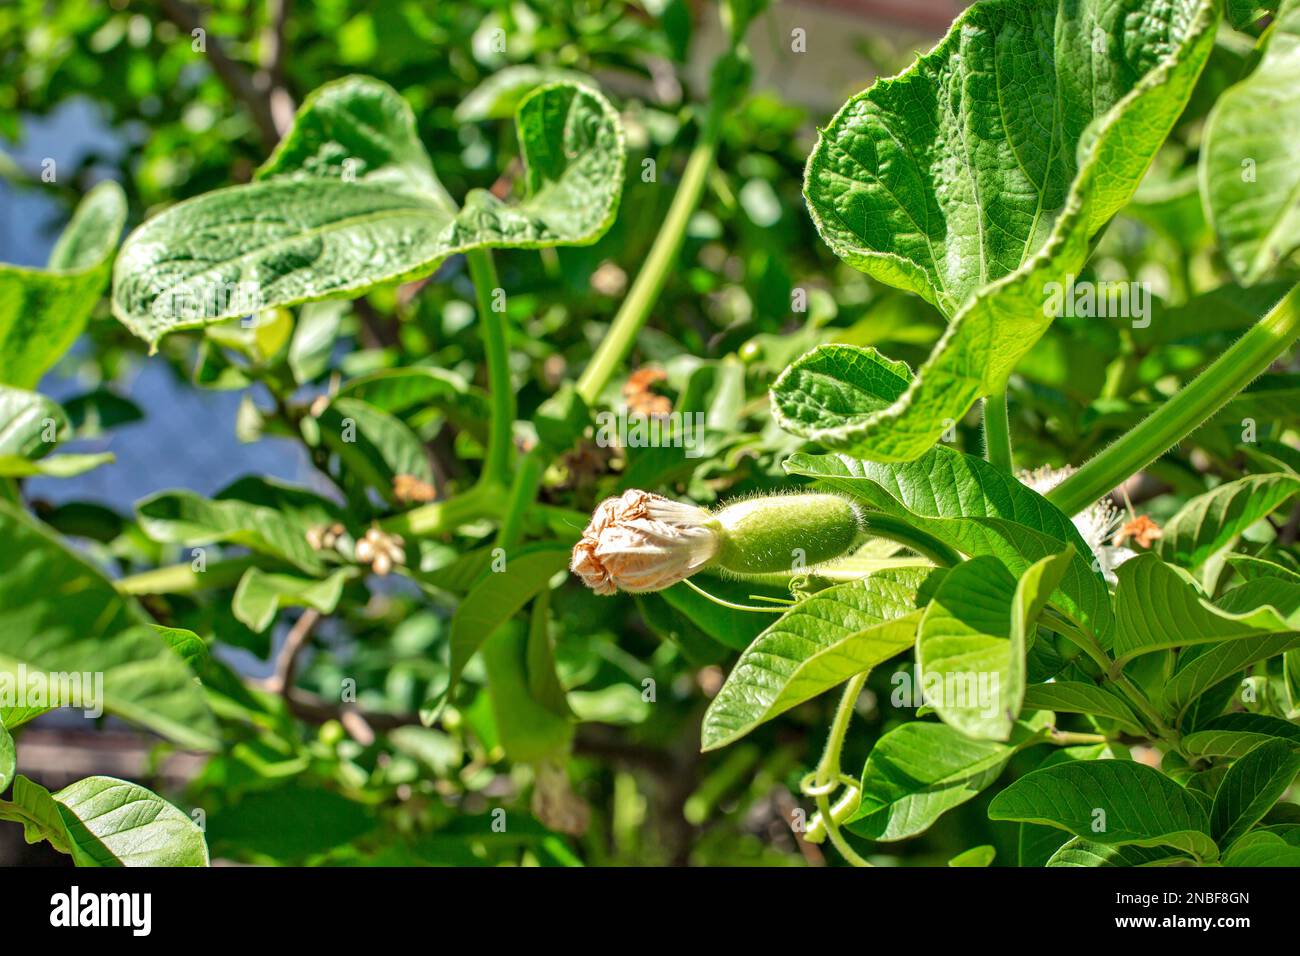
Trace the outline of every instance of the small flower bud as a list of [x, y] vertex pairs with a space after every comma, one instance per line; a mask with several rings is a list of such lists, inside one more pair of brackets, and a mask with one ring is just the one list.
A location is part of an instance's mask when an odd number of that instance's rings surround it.
[[719, 528], [706, 510], [642, 491], [629, 490], [620, 497], [607, 499], [597, 507], [581, 540], [574, 548], [571, 570], [598, 594], [612, 594], [619, 590], [636, 593], [661, 590], [684, 579], [711, 560], [719, 547]]

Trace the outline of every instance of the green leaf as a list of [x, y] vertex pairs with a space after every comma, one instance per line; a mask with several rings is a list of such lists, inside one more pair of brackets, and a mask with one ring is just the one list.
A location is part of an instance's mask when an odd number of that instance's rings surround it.
[[914, 377], [905, 363], [892, 361], [873, 348], [825, 343], [798, 358], [779, 375], [771, 389], [771, 399], [777, 423], [787, 431], [832, 448], [844, 445], [845, 436], [853, 434], [859, 424], [869, 423], [873, 416], [889, 407], [904, 394]]
[[496, 628], [481, 645], [496, 726], [502, 746], [510, 759], [519, 762], [533, 762], [561, 759], [569, 748], [573, 735], [573, 723], [536, 699], [530, 691], [526, 664], [528, 636], [520, 622], [510, 621], [508, 625]]
[[925, 831], [946, 811], [967, 802], [995, 781], [1016, 751], [1040, 742], [1053, 721], [1050, 713], [1040, 712], [1019, 723], [1010, 743], [971, 739], [948, 725], [921, 720], [906, 723], [881, 736], [869, 755], [863, 771], [860, 806], [847, 823], [853, 832], [873, 840], [896, 841]]
[[[0, 678], [17, 682], [22, 674], [90, 675], [91, 690], [84, 687], [78, 705], [94, 711], [100, 703], [106, 711], [155, 731], [187, 747], [210, 750], [216, 746], [215, 723], [191, 671], [150, 626], [136, 604], [119, 595], [103, 575], [60, 543], [56, 536], [7, 503], [0, 503], [0, 543], [11, 558], [0, 566]], [[46, 705], [26, 709], [23, 719], [29, 719]], [[8, 712], [0, 711], [0, 718], [12, 729], [14, 724]], [[102, 696], [97, 675], [102, 675]]]
[[1126, 561], [1116, 571], [1118, 582], [1115, 601], [1115, 637], [1113, 650], [1117, 663], [1122, 664], [1139, 655], [1168, 648], [1251, 638], [1264, 635], [1300, 630], [1300, 613], [1291, 621], [1274, 607], [1260, 606], [1238, 613], [1226, 611], [1205, 599], [1191, 581], [1153, 554], [1146, 553]]
[[1166, 560], [1195, 569], [1249, 527], [1300, 493], [1300, 477], [1284, 474], [1263, 474], [1250, 476], [1221, 485], [1211, 491], [1193, 498], [1164, 526], [1157, 552]]
[[1221, 95], [1208, 119], [1201, 146], [1200, 167], [1203, 202], [1229, 266], [1244, 284], [1253, 284], [1267, 275], [1300, 246], [1300, 168], [1295, 164], [1290, 131], [1300, 124], [1300, 1], [1284, 0], [1269, 31], [1265, 52], [1255, 71]]
[[967, 850], [950, 859], [947, 865], [951, 867], [987, 867], [991, 865], [996, 855], [996, 849], [990, 845], [982, 845]]
[[701, 750], [708, 751], [728, 745], [766, 721], [907, 650], [914, 642], [922, 604], [944, 572], [932, 569], [917, 568], [879, 571], [862, 579], [822, 590], [795, 605], [761, 633], [743, 653], [703, 716]]
[[395, 493], [395, 479], [399, 476], [410, 476], [426, 483], [432, 483], [432, 470], [424, 444], [416, 434], [398, 418], [355, 398], [335, 398], [319, 415], [320, 432], [323, 443], [336, 453], [349, 471], [393, 505], [406, 504]]
[[287, 360], [295, 382], [301, 384], [313, 381], [327, 370], [343, 316], [348, 312], [347, 303], [335, 301], [307, 303], [300, 309], [290, 342]]
[[622, 188], [624, 153], [622, 127], [610, 103], [590, 88], [562, 83], [540, 87], [520, 104], [515, 122], [525, 165], [525, 198], [517, 204], [504, 203], [485, 190], [471, 190], [459, 212], [446, 196], [417, 138], [409, 108], [395, 91], [373, 79], [349, 78], [321, 89], [303, 105], [289, 134], [256, 183], [219, 190], [177, 204], [130, 234], [114, 267], [113, 312], [136, 334], [154, 344], [165, 333], [272, 307], [328, 298], [354, 298], [374, 286], [429, 275], [447, 256], [482, 248], [534, 248], [594, 243], [613, 222]]
[[1187, 856], [1164, 846], [1144, 846], [1131, 844], [1113, 845], [1092, 841], [1081, 837], [1073, 837], [1055, 852], [1045, 865], [1051, 867], [1130, 867], [1161, 866], [1190, 860]]
[[1229, 847], [1255, 825], [1284, 794], [1300, 771], [1300, 745], [1284, 739], [1270, 739], [1259, 744], [1235, 761], [1228, 770], [1215, 796], [1210, 815], [1211, 833], [1220, 846]]
[[1272, 634], [1252, 639], [1192, 648], [1180, 656], [1173, 675], [1164, 683], [1159, 696], [1161, 705], [1166, 713], [1179, 719], [1198, 697], [1224, 680], [1240, 672], [1250, 664], [1273, 657], [1300, 646], [1300, 634], [1294, 633]]
[[115, 462], [115, 455], [109, 451], [104, 453], [64, 454], [40, 460], [34, 461], [14, 455], [0, 455], [0, 477], [29, 477], [38, 475], [59, 478], [71, 477], [85, 473], [105, 464]]
[[506, 119], [512, 116], [525, 96], [539, 86], [555, 82], [568, 82], [576, 85], [595, 86], [591, 78], [580, 72], [561, 68], [526, 64], [506, 66], [488, 76], [463, 99], [454, 111], [453, 120], [459, 124]]
[[449, 685], [442, 696], [446, 697], [454, 688], [466, 664], [486, 639], [542, 590], [550, 579], [568, 566], [572, 550], [565, 544], [539, 544], [526, 547], [508, 558], [503, 571], [488, 570], [471, 589], [457, 609], [452, 621], [450, 639], [451, 649]]
[[1160, 772], [1137, 762], [1121, 760], [1096, 760], [1064, 763], [1038, 770], [1017, 780], [994, 797], [989, 807], [989, 819], [1028, 822], [1058, 827], [1094, 843], [1109, 845], [1172, 846], [1210, 862], [1218, 857], [1218, 849], [1209, 835], [1209, 820], [1199, 800]]
[[250, 567], [241, 578], [233, 596], [231, 606], [235, 617], [253, 631], [260, 632], [269, 627], [281, 606], [310, 607], [324, 614], [332, 613], [336, 609], [344, 584], [355, 574], [351, 568], [339, 569], [321, 581], [285, 574], [263, 572], [259, 568]]
[[1228, 554], [1225, 559], [1231, 568], [1239, 574], [1243, 580], [1248, 581], [1271, 577], [1294, 583], [1300, 584], [1300, 574], [1285, 567], [1275, 562], [1248, 555]]
[[156, 624], [151, 627], [177, 655], [192, 669], [196, 669], [209, 659], [209, 650], [207, 644], [199, 635], [188, 629], [168, 627]]
[[1222, 862], [1225, 867], [1300, 867], [1300, 847], [1288, 843], [1277, 834], [1265, 831], [1254, 831], [1239, 838], [1227, 851]]
[[1023, 706], [1029, 710], [1047, 710], [1058, 712], [1088, 714], [1115, 720], [1127, 731], [1137, 736], [1145, 735], [1142, 725], [1124, 700], [1114, 693], [1100, 686], [1080, 681], [1063, 680], [1031, 685], [1026, 688]]
[[188, 490], [157, 493], [137, 503], [136, 510], [142, 530], [153, 540], [190, 546], [200, 546], [226, 541], [282, 559], [310, 574], [324, 573], [325, 565], [306, 540], [305, 532], [293, 518], [274, 507], [233, 499], [207, 499]]
[[68, 430], [69, 424], [63, 409], [53, 401], [38, 393], [0, 385], [0, 454], [28, 459], [39, 458], [51, 451]]
[[[1048, 290], [1081, 270], [1093, 237], [1129, 199], [1188, 98], [1213, 44], [1220, 8], [1214, 0], [1182, 0], [1153, 9], [1137, 0], [1090, 0], [1066, 5], [1012, 0], [974, 5], [959, 17], [941, 43], [899, 76], [881, 81], [849, 100], [821, 134], [805, 173], [805, 197], [822, 238], [844, 261], [885, 283], [916, 292], [953, 318], [949, 327], [902, 396], [874, 413], [856, 416], [827, 446], [884, 462], [916, 459], [981, 396], [994, 393], [1053, 320]], [[798, 419], [788, 427], [803, 435]]]
[[1258, 745], [1271, 739], [1281, 739], [1300, 745], [1300, 727], [1282, 719], [1261, 714], [1235, 713], [1220, 716], [1211, 721], [1203, 728], [1183, 737], [1183, 748], [1188, 754], [1196, 756], [1209, 756], [1240, 757]]
[[840, 455], [793, 455], [783, 464], [787, 473], [806, 476], [856, 498], [871, 510], [892, 516], [968, 556], [990, 555], [999, 559], [1014, 576], [1021, 576], [1033, 563], [1061, 551], [1063, 543], [1072, 545], [1076, 553], [1052, 600], [1073, 620], [1107, 642], [1111, 625], [1110, 598], [1103, 579], [1084, 558], [1092, 553], [1068, 517], [1043, 497], [981, 459], [936, 446], [914, 463], [880, 464]]
[[[995, 557], [983, 556], [961, 563], [947, 573], [924, 612], [917, 634], [917, 659], [921, 685], [927, 689], [926, 701], [945, 723], [973, 738], [1009, 740], [1025, 694], [1025, 651], [1036, 620], [1068, 566], [1074, 552], [1068, 548], [1031, 566], [1018, 582]], [[932, 681], [943, 690], [935, 699], [928, 692]]]
[[52, 795], [43, 788], [22, 776], [16, 780], [13, 803], [0, 802], [0, 817], [25, 823], [29, 844], [44, 838], [62, 852], [70, 853], [78, 867], [144, 867], [209, 866], [209, 858], [203, 831], [179, 809], [143, 787], [111, 777], [93, 776], [78, 781]]
[[84, 197], [51, 253], [46, 270], [0, 264], [0, 383], [26, 388], [34, 388], [46, 371], [64, 354], [81, 333], [107, 280], [111, 255], [118, 242], [126, 217], [126, 199], [121, 187], [112, 181], [99, 184]]
[[416, 117], [406, 101], [391, 86], [370, 77], [353, 75], [323, 85], [309, 95], [298, 110], [293, 125], [257, 174], [260, 180], [282, 177], [308, 180], [329, 179], [383, 186], [402, 192], [435, 200], [452, 212], [455, 205], [443, 187], [418, 136]]
[[[14, 776], [16, 768], [16, 753], [13, 739], [6, 728], [3, 719], [0, 720], [0, 794], [5, 792]], [[4, 715], [0, 714], [0, 719]]]
[[350, 380], [339, 389], [338, 396], [359, 399], [389, 414], [403, 416], [412, 411], [432, 407], [437, 409], [452, 423], [481, 440], [486, 440], [490, 411], [487, 392], [467, 383], [460, 375], [441, 369], [419, 366], [382, 370]]

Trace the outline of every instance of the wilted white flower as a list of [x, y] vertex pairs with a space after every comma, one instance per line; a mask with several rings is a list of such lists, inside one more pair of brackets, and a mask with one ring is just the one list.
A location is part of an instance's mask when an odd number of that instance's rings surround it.
[[607, 499], [597, 507], [580, 541], [574, 548], [570, 569], [598, 594], [608, 595], [620, 590], [633, 593], [657, 591], [683, 580], [711, 560], [717, 552], [720, 540], [719, 524], [705, 509], [639, 490], [629, 490], [620, 497]]
[[[1124, 522], [1124, 515], [1108, 498], [1104, 498], [1072, 517], [1072, 521], [1084, 541], [1092, 551], [1097, 567], [1109, 583], [1116, 583], [1115, 568], [1136, 555], [1133, 550], [1112, 544], [1115, 533]], [[1043, 467], [1030, 471], [1022, 471], [1017, 476], [1021, 482], [1040, 494], [1045, 495], [1076, 471], [1071, 465], [1060, 468]]]

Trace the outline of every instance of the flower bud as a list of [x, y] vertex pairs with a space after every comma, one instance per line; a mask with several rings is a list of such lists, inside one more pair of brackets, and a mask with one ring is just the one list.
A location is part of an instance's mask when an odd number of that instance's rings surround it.
[[661, 590], [684, 579], [710, 561], [719, 548], [719, 528], [706, 510], [642, 491], [629, 490], [620, 497], [607, 499], [597, 507], [581, 540], [574, 548], [571, 570], [598, 594], [612, 594], [619, 590], [636, 593]]
[[570, 569], [598, 594], [657, 591], [669, 587], [710, 564], [741, 575], [795, 570], [839, 557], [856, 545], [861, 524], [852, 503], [836, 495], [815, 493], [761, 497], [736, 502], [713, 514], [697, 506], [675, 502], [657, 495], [633, 490], [599, 504], [574, 553]]

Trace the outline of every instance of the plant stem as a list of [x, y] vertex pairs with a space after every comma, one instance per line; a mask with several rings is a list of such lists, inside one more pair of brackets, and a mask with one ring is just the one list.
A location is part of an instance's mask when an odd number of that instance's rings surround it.
[[984, 398], [984, 428], [987, 460], [1001, 471], [1011, 475], [1013, 470], [1007, 401], [1007, 392], [1005, 386], [1001, 390]]
[[480, 481], [489, 485], [505, 485], [513, 450], [513, 426], [516, 415], [516, 401], [510, 377], [508, 335], [505, 314], [493, 309], [493, 295], [499, 284], [491, 253], [487, 248], [466, 252], [466, 259], [474, 286], [486, 358], [491, 407], [491, 418], [489, 440]]
[[514, 478], [496, 539], [496, 546], [505, 549], [507, 553], [517, 545], [522, 536], [524, 518], [531, 505], [535, 502], [545, 468], [545, 462], [540, 445], [529, 452], [521, 461]]
[[1058, 746], [1070, 746], [1084, 744], [1106, 743], [1109, 738], [1102, 734], [1061, 731], [1053, 730], [1048, 737], [1048, 742]]
[[828, 789], [831, 784], [839, 780], [841, 773], [840, 756], [856, 702], [866, 681], [867, 673], [863, 672], [854, 676], [847, 684], [831, 725], [825, 749], [815, 771], [817, 790], [816, 803], [828, 837], [841, 855], [855, 867], [867, 867], [871, 865], [852, 848], [840, 832], [839, 825], [829, 801]]
[[699, 202], [708, 174], [716, 153], [720, 122], [715, 110], [711, 108], [699, 139], [690, 153], [682, 178], [664, 221], [644, 262], [605, 336], [577, 382], [577, 392], [588, 405], [593, 404], [631, 349], [636, 337], [647, 319], [677, 258], [684, 239], [686, 227]]
[[1047, 494], [1047, 498], [1068, 514], [1075, 514], [1101, 498], [1191, 433], [1261, 373], [1300, 336], [1300, 285], [1296, 286], [1257, 324], [1164, 405]]
[[500, 516], [502, 492], [500, 488], [480, 483], [462, 494], [421, 506], [404, 513], [392, 516], [381, 521], [379, 526], [386, 532], [413, 536], [432, 535], [450, 531], [464, 524], [483, 518], [494, 518]]
[[920, 531], [893, 517], [879, 512], [869, 512], [860, 522], [865, 533], [888, 539], [897, 542], [929, 559], [941, 567], [952, 567], [962, 560], [959, 553], [937, 539]]

